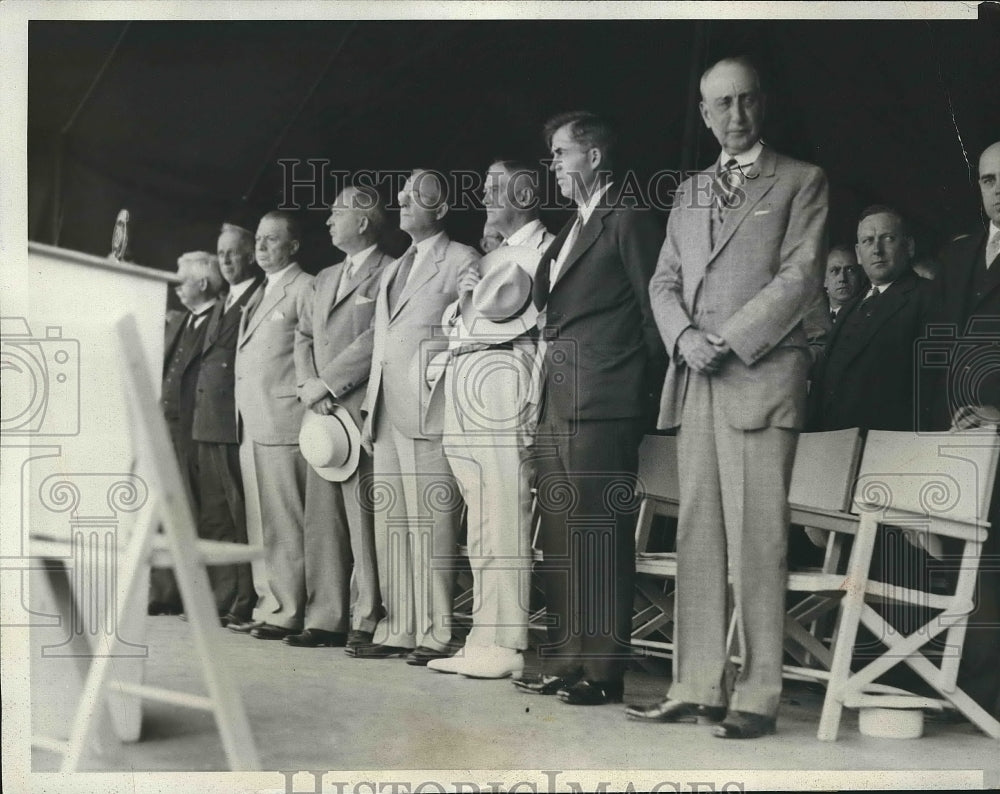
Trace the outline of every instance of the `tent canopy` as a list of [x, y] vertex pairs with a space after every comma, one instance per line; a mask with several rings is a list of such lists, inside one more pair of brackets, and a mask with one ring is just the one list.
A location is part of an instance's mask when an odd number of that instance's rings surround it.
[[[541, 129], [547, 117], [564, 110], [586, 108], [609, 114], [622, 130], [622, 160], [644, 185], [658, 171], [710, 165], [719, 148], [695, 113], [691, 75], [723, 55], [747, 54], [761, 66], [769, 92], [765, 139], [780, 150], [823, 166], [831, 180], [830, 242], [852, 242], [857, 213], [869, 203], [892, 203], [914, 222], [922, 250], [932, 252], [951, 236], [983, 223], [974, 177], [978, 153], [1000, 135], [1000, 36], [989, 22], [662, 21], [150, 22], [30, 22], [29, 27], [29, 237], [99, 255], [108, 253], [114, 217], [122, 206], [132, 211], [136, 262], [170, 270], [183, 250], [214, 249], [219, 223], [228, 219], [254, 226], [261, 213], [284, 202], [296, 201], [307, 232], [301, 260], [313, 272], [341, 258], [325, 234], [325, 209], [339, 182], [331, 176], [311, 180], [310, 158], [337, 172], [404, 172], [418, 165], [478, 173], [495, 157], [545, 158]], [[452, 234], [469, 243], [479, 240], [484, 216], [481, 208], [466, 206], [449, 214]], [[561, 223], [565, 213], [555, 208], [542, 216], [551, 227]], [[306, 184], [288, 196], [290, 174]]]

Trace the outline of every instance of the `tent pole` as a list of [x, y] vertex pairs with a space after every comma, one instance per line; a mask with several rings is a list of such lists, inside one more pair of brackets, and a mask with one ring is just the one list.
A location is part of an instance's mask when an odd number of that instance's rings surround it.
[[109, 67], [132, 23], [126, 22], [114, 44], [88, 86], [86, 91], [63, 126], [57, 134], [54, 155], [54, 171], [52, 227], [52, 245], [59, 245], [63, 217], [63, 180], [62, 175], [65, 156], [66, 144], [70, 131]]
[[700, 115], [698, 107], [700, 99], [700, 79], [707, 54], [708, 27], [710, 22], [704, 20], [694, 21], [694, 33], [689, 75], [687, 104], [681, 154], [680, 166], [683, 173], [687, 173], [697, 168], [698, 154], [698, 142]]

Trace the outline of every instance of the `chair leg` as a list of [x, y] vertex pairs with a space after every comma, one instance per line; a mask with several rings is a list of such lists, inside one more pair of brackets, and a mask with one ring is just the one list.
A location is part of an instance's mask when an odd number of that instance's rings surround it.
[[866, 582], [878, 524], [876, 514], [872, 512], [862, 513], [845, 584], [846, 592], [842, 600], [838, 628], [835, 636], [829, 682], [824, 700], [817, 736], [820, 741], [835, 741], [838, 734], [850, 672], [850, 664], [863, 610]]

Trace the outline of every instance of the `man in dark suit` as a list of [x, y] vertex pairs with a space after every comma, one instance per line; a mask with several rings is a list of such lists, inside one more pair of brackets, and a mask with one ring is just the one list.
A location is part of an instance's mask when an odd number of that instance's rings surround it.
[[837, 245], [830, 249], [827, 258], [824, 287], [827, 298], [831, 323], [836, 324], [843, 308], [857, 297], [866, 284], [862, 269], [858, 262], [854, 247], [847, 245]]
[[[976, 344], [979, 355], [972, 353], [964, 359], [983, 363], [989, 368], [970, 379], [965, 372], [952, 372], [955, 383], [940, 391], [943, 421], [959, 429], [1000, 423], [1000, 372], [991, 353], [1000, 334], [1000, 178], [1000, 145], [999, 141], [984, 149], [979, 161], [979, 184], [984, 211], [989, 221], [984, 229], [953, 241], [941, 253], [942, 271], [938, 282], [943, 290], [943, 316], [952, 325], [963, 345]], [[959, 686], [995, 717], [1000, 718], [1000, 594], [1000, 480], [998, 476], [994, 489], [988, 518], [992, 527], [983, 548], [976, 611], [971, 615], [958, 682]], [[969, 394], [967, 384], [975, 382], [979, 386], [975, 394]]]
[[[263, 279], [253, 260], [254, 241], [252, 232], [236, 225], [223, 224], [217, 243], [217, 255], [222, 276], [230, 286], [227, 296], [215, 305], [208, 319], [196, 389], [192, 431], [194, 471], [198, 481], [199, 495], [196, 517], [199, 536], [206, 539], [247, 544], [245, 500], [239, 457], [234, 396], [234, 363], [241, 313]], [[210, 567], [208, 572], [218, 610], [224, 625], [249, 621], [256, 601], [250, 563]]]
[[[195, 390], [208, 318], [224, 285], [216, 258], [207, 252], [189, 252], [178, 258], [178, 274], [182, 281], [174, 290], [187, 311], [173, 315], [166, 329], [165, 354], [161, 395], [161, 403], [187, 495], [193, 510], [197, 510], [198, 498], [197, 478], [193, 472], [194, 446], [192, 440], [192, 427], [195, 403]], [[149, 610], [151, 614], [178, 613], [183, 610], [174, 574], [168, 569], [152, 569], [150, 581]]]
[[898, 211], [884, 206], [873, 206], [862, 212], [857, 231], [857, 255], [873, 287], [841, 309], [843, 316], [835, 325], [810, 394], [810, 426], [816, 430], [834, 430], [855, 427], [884, 430], [914, 430], [928, 427], [928, 419], [919, 420], [916, 411], [930, 412], [927, 401], [915, 399], [913, 362], [916, 342], [925, 334], [927, 322], [932, 318], [934, 291], [931, 283], [912, 272], [914, 241]]
[[[674, 677], [667, 700], [650, 706], [631, 706], [626, 713], [631, 718], [657, 722], [722, 721], [713, 731], [719, 738], [748, 739], [774, 732], [781, 689], [789, 486], [798, 433], [805, 421], [806, 384], [811, 357], [804, 318], [819, 293], [825, 259], [827, 184], [822, 169], [778, 154], [760, 140], [765, 100], [757, 70], [744, 59], [730, 58], [712, 65], [701, 78], [701, 114], [723, 149], [717, 165], [686, 180], [679, 189], [650, 289], [653, 312], [671, 358], [661, 401], [659, 428], [679, 427], [678, 443], [680, 499]], [[726, 683], [729, 573], [733, 574], [733, 605], [745, 660], [730, 697]]]
[[544, 312], [542, 405], [536, 440], [543, 576], [550, 627], [548, 644], [540, 649], [542, 674], [513, 680], [520, 691], [555, 695], [568, 704], [595, 705], [622, 700], [624, 667], [630, 652], [630, 626], [634, 572], [634, 506], [631, 496], [638, 464], [638, 445], [651, 417], [652, 397], [662, 378], [666, 358], [649, 305], [648, 284], [663, 235], [660, 223], [650, 212], [618, 200], [620, 188], [612, 178], [615, 135], [609, 123], [590, 112], [575, 112], [553, 117], [544, 128], [560, 192], [577, 206], [577, 211], [543, 255], [537, 270], [533, 299]]
[[[348, 254], [344, 262], [322, 270], [314, 280], [311, 297], [298, 321], [295, 344], [296, 368], [308, 376], [298, 388], [300, 401], [316, 414], [327, 415], [339, 404], [349, 412], [359, 428], [363, 423], [360, 411], [371, 367], [373, 335], [372, 322], [381, 271], [392, 260], [378, 245], [386, 220], [383, 203], [376, 190], [365, 187], [346, 187], [334, 200], [327, 223], [333, 245]], [[357, 470], [345, 481], [327, 481], [311, 466], [307, 469], [304, 530], [306, 603], [303, 632], [285, 637], [285, 643], [302, 647], [347, 646], [352, 648], [370, 643], [381, 613], [372, 513], [361, 494], [369, 486], [372, 470], [372, 455], [362, 449]], [[353, 606], [350, 602], [352, 571], [356, 590]]]

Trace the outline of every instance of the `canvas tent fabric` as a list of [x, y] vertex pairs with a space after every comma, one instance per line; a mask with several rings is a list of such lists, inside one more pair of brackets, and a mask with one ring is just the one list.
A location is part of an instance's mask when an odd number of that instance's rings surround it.
[[[779, 150], [822, 165], [831, 181], [830, 242], [851, 242], [858, 212], [869, 203], [895, 204], [914, 221], [925, 253], [983, 222], [973, 173], [978, 152], [1000, 136], [1000, 35], [994, 18], [975, 21], [403, 21], [29, 22], [28, 227], [30, 239], [106, 256], [116, 213], [124, 206], [132, 212], [135, 262], [172, 270], [180, 252], [211, 247], [222, 220], [238, 220], [253, 227], [260, 214], [287, 199], [288, 161], [299, 161], [296, 177], [308, 179], [311, 159], [339, 172], [380, 171], [403, 173], [417, 165], [481, 173], [495, 157], [545, 158], [542, 123], [555, 112], [585, 107], [612, 115], [623, 133], [622, 159], [645, 184], [657, 172], [710, 164], [718, 147], [696, 115], [691, 76], [723, 55], [746, 54], [761, 64], [770, 94], [765, 138]], [[306, 231], [301, 261], [312, 273], [340, 258], [326, 236], [324, 199], [301, 187], [295, 196]], [[471, 244], [479, 239], [485, 213], [469, 201], [449, 218], [453, 235]], [[542, 216], [552, 228], [561, 223], [566, 213], [554, 208]]]

